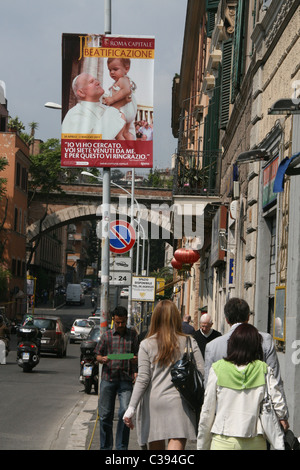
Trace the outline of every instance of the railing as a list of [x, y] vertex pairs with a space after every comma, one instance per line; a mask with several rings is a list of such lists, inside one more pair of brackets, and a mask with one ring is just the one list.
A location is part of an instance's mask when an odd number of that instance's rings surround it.
[[221, 151], [198, 152], [186, 150], [177, 153], [174, 172], [173, 189], [173, 195], [190, 195], [213, 196], [218, 196], [220, 189], [220, 183]]

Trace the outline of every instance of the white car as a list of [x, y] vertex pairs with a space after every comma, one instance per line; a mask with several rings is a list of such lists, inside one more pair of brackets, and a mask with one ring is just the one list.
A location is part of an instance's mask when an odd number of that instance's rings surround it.
[[129, 288], [124, 288], [121, 290], [120, 297], [121, 298], [128, 298], [129, 294]]
[[73, 324], [70, 331], [70, 343], [74, 343], [76, 340], [80, 341], [86, 338], [95, 323], [92, 321], [88, 319], [76, 319]]
[[95, 315], [93, 316], [89, 316], [88, 319], [89, 321], [93, 322], [93, 324], [97, 326], [100, 325], [100, 317], [101, 319], [100, 315]]

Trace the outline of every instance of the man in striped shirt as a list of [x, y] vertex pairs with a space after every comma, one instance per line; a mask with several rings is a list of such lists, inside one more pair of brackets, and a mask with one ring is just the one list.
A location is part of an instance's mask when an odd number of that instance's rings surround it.
[[137, 371], [137, 355], [138, 349], [137, 332], [133, 329], [127, 327], [127, 312], [126, 308], [119, 306], [113, 311], [113, 328], [102, 334], [95, 350], [98, 362], [103, 365], [100, 387], [99, 403], [100, 433], [100, 450], [112, 450], [113, 446], [113, 423], [116, 395], [118, 395], [120, 404], [116, 434], [116, 450], [127, 450], [128, 446], [130, 429], [123, 423], [123, 416], [128, 406], [133, 388], [134, 375]]

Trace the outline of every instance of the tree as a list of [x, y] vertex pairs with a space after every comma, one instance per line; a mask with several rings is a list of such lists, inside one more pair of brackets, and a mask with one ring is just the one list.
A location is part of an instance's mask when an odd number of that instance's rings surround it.
[[11, 275], [10, 271], [9, 271], [2, 266], [0, 264], [0, 300], [4, 299], [7, 292], [8, 286], [8, 281], [11, 277]]
[[[3, 198], [6, 192], [6, 187], [7, 179], [5, 178], [0, 177], [0, 200]], [[8, 160], [4, 157], [0, 156], [0, 174], [8, 165]]]
[[33, 144], [35, 139], [35, 131], [38, 127], [38, 123], [36, 122], [31, 122], [28, 124], [30, 128], [30, 134], [22, 132], [20, 135], [23, 140], [29, 145]]
[[[6, 191], [6, 187], [7, 179], [5, 178], [0, 177], [0, 201], [5, 198], [5, 201], [4, 206], [1, 202], [1, 206], [3, 206], [3, 214], [1, 211], [0, 228], [0, 262], [2, 259], [3, 254], [4, 250], [4, 247], [7, 240], [5, 237], [4, 233], [5, 231], [4, 226], [6, 219], [7, 215], [8, 203], [8, 199], [9, 198], [5, 197]], [[4, 157], [0, 157], [0, 174], [8, 165], [8, 160]]]
[[69, 170], [61, 167], [61, 151], [60, 140], [52, 138], [48, 140], [40, 145], [40, 153], [36, 155], [31, 155], [31, 164], [29, 170], [30, 175], [29, 184], [29, 191], [32, 193], [28, 203], [29, 208], [37, 194], [42, 194], [45, 204], [45, 209], [44, 214], [40, 220], [40, 233], [34, 244], [31, 244], [29, 258], [27, 264], [27, 270], [29, 268], [33, 255], [39, 245], [42, 234], [42, 225], [47, 215], [50, 194], [54, 192], [64, 193], [62, 187], [62, 183], [73, 183], [81, 170]]
[[21, 122], [18, 116], [14, 117], [16, 118], [10, 118], [8, 121], [8, 127], [9, 129], [17, 131], [19, 133], [21, 133], [21, 131], [25, 130], [25, 127], [22, 121]]

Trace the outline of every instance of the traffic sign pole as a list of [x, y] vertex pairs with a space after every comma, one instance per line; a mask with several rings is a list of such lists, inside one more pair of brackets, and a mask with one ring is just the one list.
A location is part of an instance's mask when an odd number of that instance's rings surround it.
[[[103, 170], [103, 197], [102, 201], [103, 205], [102, 218], [102, 234], [101, 257], [101, 275], [100, 298], [100, 334], [104, 333], [108, 328], [109, 304], [109, 269], [110, 247], [109, 233], [110, 225], [110, 206], [111, 198], [110, 187], [111, 173], [110, 168], [105, 167]], [[106, 0], [104, 5], [105, 27], [105, 34], [111, 34], [111, 0]]]

